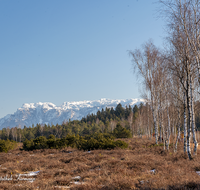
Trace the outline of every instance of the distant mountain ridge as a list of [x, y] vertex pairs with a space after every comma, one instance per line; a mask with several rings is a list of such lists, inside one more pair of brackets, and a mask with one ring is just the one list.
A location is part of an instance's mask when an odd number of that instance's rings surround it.
[[4, 117], [0, 119], [0, 129], [8, 127], [12, 128], [13, 127], [20, 126], [23, 128], [25, 124], [27, 127], [32, 126], [32, 124], [36, 125], [37, 123], [44, 124], [62, 124], [63, 121], [68, 121], [69, 119], [74, 120], [79, 120], [88, 115], [89, 114], [96, 114], [98, 110], [102, 110], [102, 108], [105, 109], [106, 107], [111, 108], [111, 107], [115, 108], [120, 102], [123, 107], [131, 105], [129, 106], [133, 107], [135, 104], [139, 104], [145, 102], [144, 99], [123, 99], [119, 100], [105, 99], [99, 99], [101, 100], [88, 101], [68, 102], [64, 102], [61, 106], [57, 106], [54, 104], [49, 102], [41, 103], [43, 102], [35, 103], [25, 103], [22, 107], [17, 109], [17, 111], [13, 114], [9, 114]]

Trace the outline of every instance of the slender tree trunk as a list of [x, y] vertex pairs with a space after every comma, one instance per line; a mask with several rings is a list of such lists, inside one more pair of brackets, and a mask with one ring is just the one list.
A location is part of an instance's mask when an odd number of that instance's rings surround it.
[[159, 141], [162, 142], [162, 125], [161, 116], [160, 114], [159, 120], [160, 130], [160, 134]]
[[192, 131], [193, 135], [194, 149], [194, 155], [197, 155], [197, 149], [198, 145], [196, 137], [196, 132], [195, 127], [196, 129], [195, 124], [195, 119], [194, 106], [193, 87], [193, 82], [191, 78], [191, 75], [190, 78], [190, 85], [191, 99], [191, 110], [192, 114], [191, 112], [192, 116]]
[[191, 151], [190, 143], [191, 137], [191, 126], [192, 122], [191, 111], [191, 103], [190, 88], [191, 85], [190, 84], [189, 76], [187, 76], [187, 94], [186, 92], [187, 98], [187, 103], [188, 117], [188, 121], [187, 136], [187, 149], [188, 157], [191, 161], [192, 158]]
[[175, 146], [175, 152], [177, 152], [177, 146], [178, 142], [180, 139], [180, 123], [181, 125], [180, 121], [181, 123], [180, 116], [180, 108], [178, 108], [178, 118], [177, 131], [177, 136]]
[[153, 116], [154, 124], [155, 134], [156, 144], [158, 144], [158, 131], [157, 120], [155, 111], [153, 108]]
[[157, 115], [156, 106], [154, 104], [153, 98], [154, 98], [152, 94], [151, 96], [152, 102], [151, 100], [152, 104], [152, 109], [153, 119], [155, 134], [156, 144], [158, 144], [158, 132], [157, 119]]
[[151, 139], [151, 135], [149, 123], [149, 105], [147, 104], [146, 103], [147, 107], [147, 114], [148, 120], [147, 121], [148, 131], [148, 135], [149, 139]]
[[163, 127], [163, 147], [165, 151], [166, 142], [165, 144], [166, 141], [164, 140], [166, 140], [165, 135], [165, 129]]
[[153, 131], [153, 127], [151, 125], [151, 132], [150, 137], [151, 135], [150, 140], [152, 140]]
[[[169, 105], [167, 102], [167, 111], [168, 125], [167, 132], [166, 143], [167, 141], [166, 146], [167, 150], [169, 150], [170, 138], [171, 133], [170, 122], [169, 109]], [[166, 101], [167, 99], [167, 94], [166, 96]]]
[[183, 126], [184, 134], [184, 150], [185, 154], [187, 150], [187, 138], [186, 140], [187, 134], [187, 122], [186, 107], [186, 92], [184, 92], [184, 122]]

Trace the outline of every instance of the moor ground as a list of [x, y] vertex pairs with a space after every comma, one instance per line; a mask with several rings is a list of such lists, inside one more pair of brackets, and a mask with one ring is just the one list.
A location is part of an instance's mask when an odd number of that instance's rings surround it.
[[13, 180], [9, 181], [0, 181], [0, 189], [43, 189], [78, 189], [91, 190], [99, 189], [104, 190], [125, 189], [200, 189], [200, 176], [195, 172], [200, 170], [200, 153], [190, 161], [183, 152], [183, 144], [180, 142], [178, 146], [178, 153], [173, 153], [173, 146], [171, 146], [169, 151], [163, 151], [163, 146], [155, 146], [155, 142], [144, 138], [122, 139], [130, 144], [127, 149], [101, 150], [95, 150], [88, 152], [70, 148], [66, 148], [61, 150], [52, 149], [29, 151], [22, 151], [18, 148], [7, 153], [0, 153], [0, 177], [10, 176], [14, 176], [17, 174], [24, 174], [31, 171], [40, 171], [37, 176], [31, 176], [36, 179], [34, 182]]

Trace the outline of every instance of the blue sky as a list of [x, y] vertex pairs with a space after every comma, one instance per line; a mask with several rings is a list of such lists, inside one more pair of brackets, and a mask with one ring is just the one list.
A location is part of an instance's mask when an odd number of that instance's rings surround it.
[[142, 44], [151, 38], [157, 46], [162, 46], [164, 35], [164, 24], [163, 20], [158, 18], [157, 9], [157, 5], [154, 0], [44, 0], [8, 0], [6, 1], [0, 0], [0, 23], [1, 27], [0, 34], [0, 69], [1, 73], [0, 78], [1, 83], [0, 104], [0, 118], [13, 113], [24, 103], [51, 102], [59, 106], [66, 101], [96, 100], [102, 98], [117, 99], [140, 98], [140, 94], [138, 90], [139, 86], [137, 78], [132, 71], [131, 58], [128, 54], [128, 50], [133, 50], [136, 48], [140, 48]]

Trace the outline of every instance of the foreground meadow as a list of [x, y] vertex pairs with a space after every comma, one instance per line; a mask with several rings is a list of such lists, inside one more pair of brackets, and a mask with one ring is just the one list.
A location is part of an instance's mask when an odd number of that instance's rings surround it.
[[67, 148], [61, 150], [51, 149], [28, 151], [23, 151], [18, 148], [7, 153], [0, 153], [0, 189], [57, 189], [83, 189], [87, 190], [92, 189], [99, 189], [103, 190], [112, 189], [183, 189], [200, 189], [200, 177], [197, 172], [200, 171], [200, 155], [198, 154], [193, 160], [189, 161], [187, 155], [184, 155], [182, 142], [178, 144], [178, 153], [173, 153], [173, 146], [171, 146], [169, 152], [163, 150], [163, 146], [155, 146], [155, 142], [144, 138], [135, 138], [130, 139], [123, 139], [130, 144], [127, 149], [102, 150], [82, 151], [76, 150], [78, 149]]

